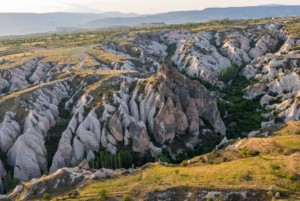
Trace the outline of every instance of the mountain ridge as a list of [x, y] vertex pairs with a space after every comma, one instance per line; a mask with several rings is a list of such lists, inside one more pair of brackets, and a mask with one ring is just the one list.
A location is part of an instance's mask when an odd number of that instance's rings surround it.
[[74, 13], [68, 12], [46, 13], [0, 13], [0, 27], [6, 27], [0, 30], [0, 35], [19, 35], [55, 31], [56, 27], [91, 28], [98, 28], [122, 26], [128, 26], [137, 25], [145, 23], [161, 23], [172, 24], [189, 23], [202, 22], [212, 20], [217, 20], [225, 18], [234, 19], [245, 19], [271, 17], [288, 17], [300, 15], [300, 5], [281, 5], [279, 6], [257, 6], [239, 7], [217, 8], [208, 8], [201, 10], [179, 11], [145, 15], [132, 13], [109, 12], [99, 13]]
[[[128, 19], [120, 18], [107, 18], [102, 20], [98, 20], [92, 21], [87, 23], [86, 27], [102, 27], [113, 26], [136, 25], [141, 23], [162, 22], [169, 24], [187, 23], [196, 22], [202, 22], [211, 20], [215, 20], [227, 18], [232, 19], [255, 19], [267, 17], [284, 17], [296, 16], [300, 15], [300, 6], [291, 6], [286, 5], [282, 6], [256, 6], [242, 7], [212, 8], [208, 8], [201, 10], [181, 11], [162, 13], [157, 14], [148, 16], [135, 17], [127, 18]], [[283, 10], [288, 8], [290, 10]]]

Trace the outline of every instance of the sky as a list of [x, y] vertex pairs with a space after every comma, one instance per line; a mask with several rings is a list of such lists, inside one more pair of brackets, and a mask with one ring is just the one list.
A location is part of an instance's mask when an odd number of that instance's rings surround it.
[[33, 12], [37, 13], [52, 12], [93, 12], [95, 13], [100, 12], [117, 11], [127, 13], [149, 14], [182, 10], [201, 10], [210, 7], [220, 7], [243, 6], [249, 6], [271, 4], [300, 5], [300, 0], [214, 0], [146, 0], [0, 0], [1, 3], [0, 12]]

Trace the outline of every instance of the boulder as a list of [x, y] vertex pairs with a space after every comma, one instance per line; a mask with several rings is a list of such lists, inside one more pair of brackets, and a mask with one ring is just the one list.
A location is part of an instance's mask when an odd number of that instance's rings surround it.
[[172, 140], [175, 136], [175, 131], [176, 127], [175, 122], [174, 108], [174, 104], [171, 98], [169, 97], [167, 100], [166, 104], [161, 107], [154, 120], [154, 136], [157, 142], [160, 142], [158, 143], [162, 144], [167, 140]]
[[123, 128], [122, 124], [120, 120], [120, 115], [119, 113], [115, 113], [112, 117], [109, 122], [109, 127], [110, 131], [114, 137], [117, 141], [123, 141]]
[[135, 122], [131, 123], [129, 129], [129, 134], [132, 139], [132, 147], [133, 151], [141, 153], [143, 153], [147, 150], [149, 149], [149, 145], [150, 141], [145, 124], [142, 122], [140, 121], [136, 123]]

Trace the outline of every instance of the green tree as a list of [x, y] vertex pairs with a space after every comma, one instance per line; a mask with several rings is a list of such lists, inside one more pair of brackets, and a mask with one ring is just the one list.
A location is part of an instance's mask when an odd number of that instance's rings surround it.
[[43, 199], [46, 200], [50, 200], [50, 196], [49, 193], [44, 193], [43, 195]]

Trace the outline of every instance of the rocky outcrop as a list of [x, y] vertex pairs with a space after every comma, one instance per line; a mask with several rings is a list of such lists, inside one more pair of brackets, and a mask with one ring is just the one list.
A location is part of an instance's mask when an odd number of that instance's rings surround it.
[[139, 123], [132, 122], [129, 127], [129, 135], [132, 139], [132, 147], [133, 151], [140, 153], [144, 153], [145, 151], [149, 149], [150, 141], [145, 124], [142, 122], [137, 122]]
[[[214, 130], [214, 132], [224, 135], [226, 131], [226, 128], [220, 116], [215, 99], [205, 87], [198, 82], [190, 80], [178, 73], [176, 69], [164, 66], [159, 73], [160, 77], [160, 82], [165, 84], [164, 91], [164, 99], [169, 98], [167, 100], [172, 109], [171, 98], [172, 97], [172, 102], [176, 102], [178, 108], [182, 107], [182, 109], [186, 116], [189, 124], [189, 129], [190, 133], [201, 130], [201, 118], [205, 119], [210, 123]], [[199, 117], [199, 122], [196, 121]]]
[[187, 74], [191, 76], [198, 77], [213, 84], [218, 84], [218, 72], [230, 66], [231, 66], [231, 61], [227, 58], [221, 55], [218, 51], [216, 47], [209, 42], [213, 40], [213, 36], [211, 32], [203, 32], [203, 33], [195, 35], [186, 39], [181, 40], [177, 45], [177, 49], [172, 59], [175, 64], [177, 65], [180, 70], [186, 71]]
[[0, 92], [5, 93], [12, 91], [19, 90], [27, 87], [38, 80], [43, 76], [47, 74], [53, 66], [47, 63], [40, 63], [40, 59], [34, 59], [20, 66], [13, 67], [8, 69], [0, 70]]
[[[24, 128], [21, 135], [16, 140], [9, 150], [7, 155], [9, 164], [14, 167], [14, 177], [24, 181], [41, 176], [42, 171], [47, 171], [47, 153], [44, 145], [47, 132], [50, 128], [55, 125], [55, 119], [58, 115], [57, 106], [62, 99], [68, 96], [68, 85], [65, 83], [58, 83], [52, 83], [51, 88], [41, 88], [31, 94], [31, 100], [30, 104], [34, 109], [30, 110], [24, 124]], [[12, 136], [18, 136], [19, 126], [16, 122], [11, 122], [10, 124], [14, 125], [14, 134], [6, 133], [6, 135], [10, 134]], [[6, 152], [8, 147], [2, 147]], [[7, 120], [3, 120], [5, 125], [6, 123]]]
[[250, 44], [250, 39], [242, 35], [238, 32], [234, 32], [234, 33], [227, 35], [225, 40], [226, 40], [221, 49], [221, 52], [228, 57], [231, 61], [239, 66], [241, 66], [250, 62], [251, 60], [248, 54], [247, 54], [250, 50], [251, 49]]
[[[219, 79], [219, 74], [232, 65], [235, 64], [241, 67], [249, 63], [254, 59], [267, 53], [277, 51], [281, 44], [286, 38], [285, 34], [280, 30], [282, 24], [278, 23], [271, 23], [264, 25], [250, 27], [243, 31], [238, 29], [228, 30], [221, 32], [203, 32], [200, 34], [196, 34], [183, 39], [177, 44], [177, 49], [172, 59], [179, 69], [185, 72], [190, 76], [194, 77], [198, 77], [214, 85], [223, 87], [223, 83]], [[248, 66], [248, 72], [252, 72], [250, 76], [254, 74]]]
[[80, 165], [73, 168], [62, 168], [47, 176], [44, 176], [40, 178], [32, 180], [26, 183], [23, 183], [17, 186], [6, 198], [8, 200], [16, 200], [17, 198], [23, 200], [30, 200], [34, 197], [32, 196], [41, 195], [46, 192], [56, 191], [61, 188], [68, 189], [76, 188], [79, 184], [86, 183], [93, 180], [109, 178], [125, 174], [132, 173], [137, 170], [128, 169], [130, 170], [123, 170], [121, 169], [117, 170], [103, 169], [95, 170], [91, 170], [88, 166], [87, 161], [83, 161]]
[[[298, 103], [297, 98], [299, 95], [299, 71], [297, 67], [290, 65], [290, 58], [297, 57], [299, 53], [291, 51], [287, 52], [293, 44], [298, 44], [294, 39], [287, 39], [285, 43], [276, 54], [268, 54], [258, 57], [250, 62], [242, 71], [243, 76], [250, 80], [256, 80], [251, 84], [247, 88], [246, 98], [254, 99], [260, 96], [260, 103], [269, 112], [261, 115], [265, 120], [261, 123], [262, 127], [269, 127], [279, 122], [291, 120], [299, 120]], [[270, 41], [270, 45], [273, 41]]]
[[19, 124], [14, 120], [14, 118], [16, 114], [12, 112], [7, 112], [4, 118], [4, 119], [0, 125], [0, 147], [3, 152], [7, 152], [12, 146], [18, 137], [21, 133]]
[[45, 75], [51, 70], [52, 66], [50, 64], [46, 63], [39, 63], [35, 69], [35, 70], [31, 76], [30, 76], [29, 80], [32, 82], [34, 82], [41, 78], [41, 77]]
[[[83, 113], [83, 109], [81, 106], [74, 114], [68, 125], [67, 129], [62, 133], [62, 136], [60, 140], [58, 148], [54, 156], [50, 170], [50, 172], [53, 172], [62, 167], [64, 167], [71, 163], [73, 158], [75, 154], [72, 145], [73, 135], [76, 131], [77, 128], [84, 118], [82, 114]], [[84, 152], [84, 148], [81, 142], [79, 141], [78, 140], [76, 144], [74, 141], [74, 146], [76, 146], [76, 155], [78, 156], [82, 155], [82, 152]]]
[[249, 55], [252, 58], [256, 58], [265, 54], [269, 52], [274, 52], [279, 44], [280, 44], [280, 40], [284, 38], [284, 35], [279, 32], [273, 31], [263, 36], [257, 42], [254, 48], [250, 50]]
[[175, 133], [176, 125], [174, 111], [174, 104], [171, 98], [169, 96], [165, 104], [161, 107], [154, 120], [154, 136], [156, 139], [156, 141], [162, 144], [167, 140], [173, 140], [174, 136], [175, 138]]
[[[58, 149], [53, 159], [50, 172], [53, 172], [60, 168], [70, 164], [74, 165], [83, 158], [90, 160], [94, 158], [94, 153], [104, 149], [113, 154], [117, 153], [122, 146], [137, 153], [143, 155], [150, 152], [154, 156], [158, 154], [162, 147], [174, 141], [176, 136], [184, 136], [183, 144], [189, 143], [189, 138], [199, 134], [203, 129], [213, 127], [212, 132], [224, 135], [227, 130], [220, 116], [214, 97], [199, 82], [190, 80], [180, 74], [175, 68], [167, 66], [163, 66], [157, 75], [147, 79], [132, 78], [128, 76], [121, 76], [108, 80], [106, 84], [110, 83], [115, 86], [119, 86], [119, 90], [112, 92], [111, 99], [107, 99], [103, 105], [93, 108], [86, 116], [84, 108], [94, 103], [92, 97], [89, 101], [82, 97], [67, 128], [63, 133], [59, 143]], [[208, 121], [210, 125], [205, 125], [203, 120]], [[174, 157], [177, 155], [173, 153]]]
[[173, 188], [162, 191], [158, 191], [152, 192], [148, 194], [145, 200], [149, 201], [153, 200], [162, 201], [170, 201], [175, 199], [179, 197], [180, 196], [181, 198], [193, 201], [195, 200], [200, 201], [210, 200], [214, 201], [218, 200], [222, 201], [241, 200], [250, 201], [255, 200], [260, 201], [264, 201], [271, 200], [267, 194], [267, 191], [261, 190], [217, 190], [199, 189], [187, 188], [181, 187], [183, 188]]

